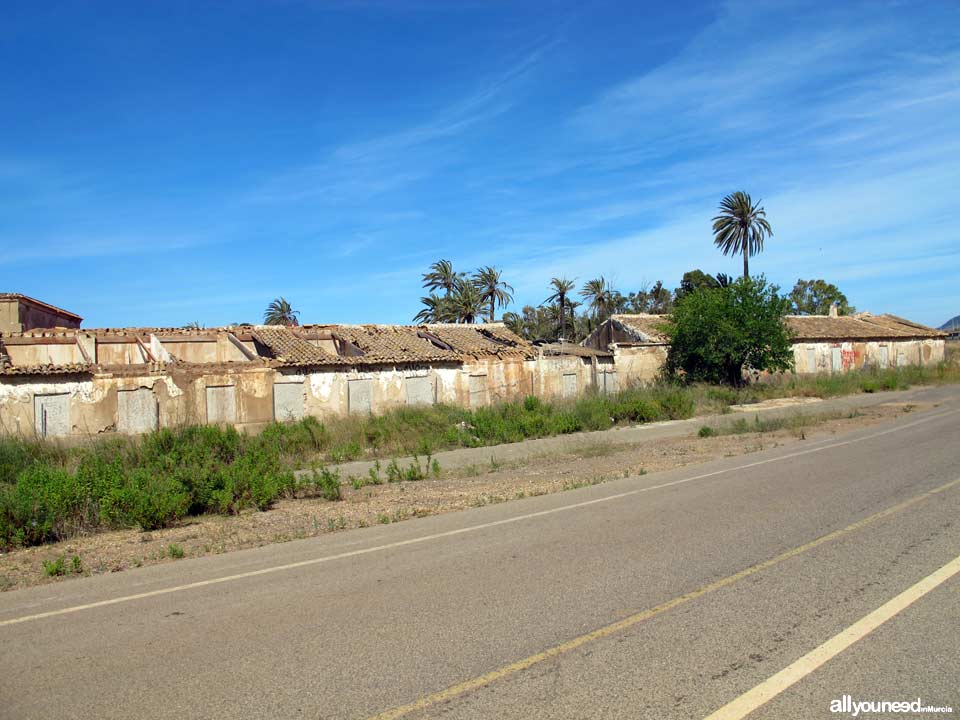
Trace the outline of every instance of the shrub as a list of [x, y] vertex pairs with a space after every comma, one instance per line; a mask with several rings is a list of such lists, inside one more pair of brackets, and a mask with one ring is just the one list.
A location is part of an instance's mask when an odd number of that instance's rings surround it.
[[342, 493], [341, 482], [339, 472], [322, 468], [318, 471], [314, 470], [312, 474], [312, 483], [323, 498], [332, 501], [338, 501], [342, 499]]
[[190, 506], [190, 499], [187, 490], [177, 479], [159, 474], [152, 468], [136, 468], [128, 473], [126, 485], [110, 492], [101, 502], [103, 517], [109, 524], [115, 527], [139, 526], [143, 530], [155, 530], [174, 524], [185, 516]]
[[44, 574], [49, 577], [66, 575], [66, 570], [65, 557], [61, 556], [54, 560], [43, 560], [42, 563]]

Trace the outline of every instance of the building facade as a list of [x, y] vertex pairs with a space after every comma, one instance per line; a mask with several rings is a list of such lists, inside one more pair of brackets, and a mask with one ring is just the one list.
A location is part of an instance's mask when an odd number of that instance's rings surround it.
[[437, 325], [405, 326], [373, 325], [243, 326], [208, 329], [148, 328], [108, 329], [48, 329], [4, 333], [0, 338], [0, 432], [25, 436], [79, 438], [113, 432], [138, 433], [186, 424], [219, 423], [255, 432], [273, 421], [363, 413], [380, 413], [399, 407], [440, 403], [475, 408], [528, 396], [571, 398], [590, 391], [608, 392], [617, 389], [612, 354], [578, 348], [537, 348], [496, 323], [478, 325]]

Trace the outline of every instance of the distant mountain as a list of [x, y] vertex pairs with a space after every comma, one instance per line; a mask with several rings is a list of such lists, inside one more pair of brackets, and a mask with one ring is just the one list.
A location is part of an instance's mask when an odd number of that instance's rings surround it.
[[954, 331], [960, 328], [960, 315], [958, 315], [944, 323], [939, 329], [945, 331]]

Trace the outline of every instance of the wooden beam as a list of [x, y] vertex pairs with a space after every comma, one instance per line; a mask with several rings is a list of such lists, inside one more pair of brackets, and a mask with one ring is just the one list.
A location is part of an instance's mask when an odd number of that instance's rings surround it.
[[149, 362], [156, 362], [156, 360], [150, 351], [142, 340], [137, 336], [136, 341], [141, 350]]
[[231, 332], [227, 332], [226, 334], [230, 342], [234, 344], [248, 360], [254, 360], [260, 357], [257, 355], [248, 348]]

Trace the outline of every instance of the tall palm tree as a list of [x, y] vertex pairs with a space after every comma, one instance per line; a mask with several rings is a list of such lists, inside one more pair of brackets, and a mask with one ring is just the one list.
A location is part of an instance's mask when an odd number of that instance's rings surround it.
[[450, 312], [455, 322], [472, 324], [481, 313], [482, 302], [480, 293], [474, 284], [463, 279], [459, 279], [448, 299]]
[[564, 339], [566, 334], [566, 311], [565, 313], [567, 297], [575, 288], [575, 281], [565, 278], [559, 278], [553, 277], [550, 284], [554, 291], [544, 302], [548, 304], [556, 302], [559, 304], [560, 312], [561, 339]]
[[726, 255], [739, 253], [743, 255], [744, 279], [749, 278], [748, 257], [762, 251], [765, 237], [773, 235], [771, 227], [765, 216], [765, 211], [758, 203], [754, 205], [750, 195], [742, 191], [737, 191], [723, 198], [720, 205], [720, 214], [713, 218], [713, 233], [716, 246]]
[[445, 296], [449, 296], [455, 289], [458, 282], [463, 275], [454, 271], [451, 261], [445, 259], [441, 259], [431, 265], [428, 272], [423, 275], [423, 287], [434, 293], [439, 290], [444, 290]]
[[271, 325], [297, 326], [299, 311], [294, 310], [288, 301], [284, 297], [280, 297], [273, 300], [268, 306], [264, 314], [264, 324]]
[[609, 314], [614, 305], [614, 292], [608, 281], [602, 276], [598, 278], [586, 282], [579, 294], [587, 301], [589, 310], [594, 313], [597, 319], [602, 322]]
[[512, 302], [514, 287], [501, 280], [501, 271], [491, 266], [485, 266], [477, 270], [472, 279], [474, 285], [480, 293], [481, 302], [489, 304], [488, 322], [494, 322], [495, 306], [504, 307]]
[[446, 297], [441, 297], [431, 292], [431, 294], [421, 298], [421, 302], [425, 307], [421, 309], [413, 319], [414, 322], [431, 323], [441, 323], [451, 321], [451, 307], [450, 299]]

